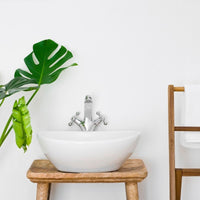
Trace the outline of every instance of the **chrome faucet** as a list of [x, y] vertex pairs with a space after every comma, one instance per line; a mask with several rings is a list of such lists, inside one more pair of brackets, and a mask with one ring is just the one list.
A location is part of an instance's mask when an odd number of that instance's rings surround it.
[[84, 108], [84, 120], [82, 120], [79, 118], [80, 112], [76, 112], [76, 114], [72, 117], [70, 122], [68, 124], [69, 126], [73, 126], [71, 125], [76, 124], [81, 130], [82, 131], [95, 131], [96, 129], [102, 121], [105, 124], [103, 125], [107, 125], [107, 123], [104, 116], [99, 113], [101, 112], [96, 112], [96, 113], [98, 116], [98, 118], [94, 120], [92, 118], [92, 97], [88, 95], [85, 97]]

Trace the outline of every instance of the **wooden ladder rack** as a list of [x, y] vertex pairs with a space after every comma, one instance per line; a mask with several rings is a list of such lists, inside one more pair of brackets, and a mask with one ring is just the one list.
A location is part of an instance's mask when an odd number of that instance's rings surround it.
[[170, 200], [180, 200], [181, 198], [181, 194], [182, 176], [200, 176], [200, 169], [196, 169], [176, 168], [175, 165], [175, 132], [184, 131], [200, 131], [200, 127], [186, 126], [175, 126], [175, 122], [174, 117], [175, 119], [174, 110], [174, 93], [177, 92], [183, 92], [185, 91], [184, 87], [174, 87], [173, 85], [169, 85], [168, 88], [168, 121], [169, 141], [169, 165], [170, 185]]

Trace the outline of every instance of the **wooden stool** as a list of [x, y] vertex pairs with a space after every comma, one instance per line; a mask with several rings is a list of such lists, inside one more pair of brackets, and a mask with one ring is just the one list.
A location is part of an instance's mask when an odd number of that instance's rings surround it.
[[138, 190], [137, 183], [143, 180], [147, 175], [147, 171], [145, 166], [142, 160], [136, 159], [128, 159], [124, 164], [118, 171], [111, 172], [95, 173], [73, 173], [61, 172], [56, 169], [52, 163], [48, 160], [35, 160], [28, 171], [27, 176], [32, 182], [37, 183], [37, 195], [36, 200], [49, 200], [51, 183], [115, 183], [124, 182], [126, 187], [126, 192], [127, 200], [138, 200]]

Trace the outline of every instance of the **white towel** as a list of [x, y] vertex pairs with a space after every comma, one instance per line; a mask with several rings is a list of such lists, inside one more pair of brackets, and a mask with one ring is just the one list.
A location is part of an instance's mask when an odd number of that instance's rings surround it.
[[[200, 126], [200, 85], [186, 85], [185, 88], [185, 126]], [[181, 135], [181, 142], [183, 146], [191, 148], [200, 148], [200, 132], [182, 132]]]

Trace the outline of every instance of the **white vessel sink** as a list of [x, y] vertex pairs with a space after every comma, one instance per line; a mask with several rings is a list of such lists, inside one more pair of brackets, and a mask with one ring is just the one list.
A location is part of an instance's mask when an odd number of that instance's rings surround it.
[[98, 131], [92, 132], [70, 131], [46, 131], [38, 133], [39, 142], [43, 151], [46, 156], [55, 166], [58, 170], [68, 172], [99, 172], [114, 171], [120, 168], [124, 161], [128, 159], [133, 152], [136, 146], [140, 133], [137, 131]]

